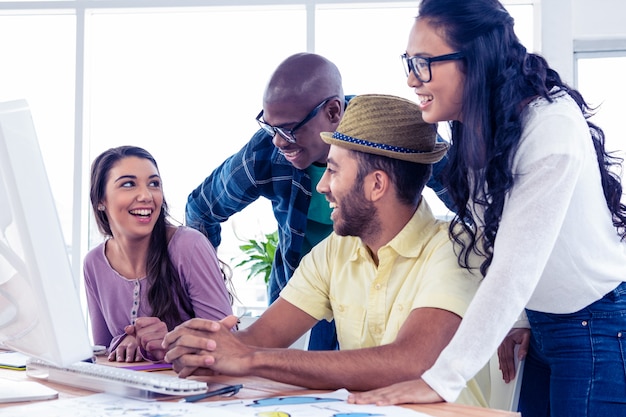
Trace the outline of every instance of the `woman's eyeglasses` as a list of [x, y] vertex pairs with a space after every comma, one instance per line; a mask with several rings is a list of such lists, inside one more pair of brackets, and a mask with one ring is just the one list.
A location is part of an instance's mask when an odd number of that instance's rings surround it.
[[425, 83], [430, 82], [432, 78], [431, 63], [436, 62], [459, 60], [465, 57], [462, 52], [457, 52], [434, 57], [408, 56], [406, 53], [400, 56], [405, 65], [403, 65], [407, 78], [412, 71], [416, 77], [420, 82]]

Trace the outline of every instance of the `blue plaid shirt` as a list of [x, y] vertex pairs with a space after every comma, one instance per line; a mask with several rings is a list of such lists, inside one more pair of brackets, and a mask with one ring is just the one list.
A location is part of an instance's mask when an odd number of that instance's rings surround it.
[[[279, 240], [270, 277], [269, 288], [269, 298], [272, 303], [291, 277], [301, 258], [305, 254], [301, 253], [307, 222], [307, 215], [312, 193], [311, 177], [303, 170], [298, 169], [288, 162], [273, 144], [271, 136], [260, 129], [240, 151], [230, 157], [221, 165], [197, 188], [189, 195], [186, 207], [186, 224], [203, 232], [215, 247], [219, 246], [221, 239], [221, 223], [259, 198], [264, 197], [271, 201], [278, 228]], [[444, 188], [438, 180], [439, 175], [447, 160], [446, 157], [433, 167], [433, 175], [428, 184], [448, 207], [452, 207]]]
[[260, 129], [241, 150], [230, 157], [221, 165], [197, 188], [189, 195], [186, 207], [186, 224], [203, 232], [216, 248], [220, 243], [221, 223], [259, 198], [264, 197], [270, 200], [278, 226], [279, 241], [274, 260], [269, 283], [269, 294], [270, 302], [275, 300], [301, 260], [301, 250], [306, 229], [308, 209], [311, 198], [312, 186], [310, 176], [303, 170], [296, 169], [278, 150], [272, 143], [272, 137]]

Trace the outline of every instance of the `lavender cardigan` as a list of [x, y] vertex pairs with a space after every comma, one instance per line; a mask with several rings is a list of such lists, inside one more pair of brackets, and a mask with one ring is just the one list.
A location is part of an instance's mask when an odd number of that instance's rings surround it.
[[[84, 260], [84, 270], [85, 286], [94, 342], [96, 345], [116, 346], [125, 335], [124, 328], [132, 322], [134, 309], [137, 317], [152, 316], [152, 308], [148, 305], [147, 295], [149, 287], [146, 277], [131, 281], [117, 273], [111, 266], [105, 256], [105, 241], [87, 254]], [[204, 235], [194, 229], [180, 226], [171, 239], [168, 246], [169, 255], [180, 277], [181, 283], [191, 302], [196, 317], [219, 320], [232, 313], [229, 297], [217, 258], [216, 251]], [[191, 318], [181, 310], [183, 321]], [[134, 297], [135, 290], [138, 290], [138, 297]], [[135, 308], [134, 301], [139, 302]]]

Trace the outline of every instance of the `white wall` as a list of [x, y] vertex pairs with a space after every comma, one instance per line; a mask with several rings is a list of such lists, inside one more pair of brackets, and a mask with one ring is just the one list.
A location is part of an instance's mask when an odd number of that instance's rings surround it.
[[[576, 39], [586, 37], [613, 37], [617, 36], [626, 37], [626, 26], [623, 21], [626, 16], [626, 2], [623, 0], [572, 0], [572, 12], [573, 38]], [[564, 3], [560, 0], [547, 0], [548, 2], [559, 3]]]
[[595, 45], [605, 49], [609, 44], [612, 49], [626, 50], [626, 26], [623, 21], [626, 16], [626, 2], [622, 0], [537, 0], [536, 6], [540, 21], [540, 35], [536, 39], [535, 50], [540, 52], [560, 74], [564, 80], [570, 84], [574, 84], [574, 52], [591, 49]]

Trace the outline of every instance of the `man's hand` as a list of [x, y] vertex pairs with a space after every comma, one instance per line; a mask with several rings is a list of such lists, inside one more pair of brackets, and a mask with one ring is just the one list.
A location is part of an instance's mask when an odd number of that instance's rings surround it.
[[502, 373], [503, 379], [507, 384], [516, 376], [515, 364], [515, 349], [516, 345], [520, 345], [517, 357], [520, 361], [525, 358], [527, 353], [530, 340], [530, 329], [524, 328], [512, 328], [498, 348], [499, 366]]
[[386, 387], [370, 391], [360, 393], [350, 394], [347, 400], [348, 403], [357, 404], [374, 404], [382, 406], [389, 405], [409, 403], [430, 403], [441, 402], [444, 400], [421, 379], [414, 380], [397, 383]]
[[232, 330], [237, 325], [237, 317], [229, 316], [218, 322], [204, 319], [194, 318], [178, 326], [166, 335], [163, 341], [163, 347], [166, 351], [165, 360], [173, 365], [173, 369], [178, 373], [180, 378], [184, 378], [190, 375], [211, 375], [221, 371], [234, 375], [242, 367], [237, 363], [233, 363], [230, 359], [244, 356], [250, 350], [233, 335]]

